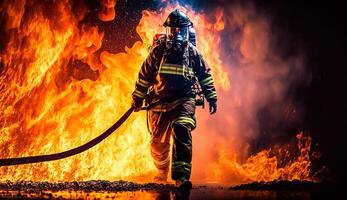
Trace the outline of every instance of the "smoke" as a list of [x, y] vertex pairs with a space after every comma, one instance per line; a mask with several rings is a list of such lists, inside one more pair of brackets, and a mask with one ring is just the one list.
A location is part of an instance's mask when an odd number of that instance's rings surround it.
[[[202, 182], [237, 183], [250, 181], [248, 174], [243, 174], [242, 165], [250, 155], [260, 149], [269, 147], [267, 143], [274, 145], [280, 142], [282, 138], [288, 136], [288, 129], [294, 130], [301, 119], [304, 111], [294, 101], [296, 96], [295, 88], [302, 83], [306, 73], [304, 64], [305, 58], [300, 50], [283, 56], [283, 52], [288, 51], [287, 41], [278, 41], [285, 38], [285, 34], [272, 24], [271, 16], [267, 16], [259, 11], [254, 4], [238, 4], [234, 3], [216, 10], [223, 9], [224, 29], [221, 33], [221, 48], [219, 53], [224, 66], [227, 67], [228, 75], [232, 87], [228, 90], [218, 90], [218, 113], [214, 116], [207, 116], [204, 111], [198, 111], [198, 128], [194, 134], [194, 166], [204, 166], [194, 168], [193, 179]], [[293, 131], [292, 136], [298, 133]], [[202, 34], [196, 37], [204, 37]], [[214, 13], [213, 9], [208, 11]]]

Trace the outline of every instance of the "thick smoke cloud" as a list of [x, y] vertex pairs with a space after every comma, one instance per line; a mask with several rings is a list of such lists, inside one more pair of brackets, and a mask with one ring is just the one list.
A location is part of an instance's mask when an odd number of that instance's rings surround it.
[[[301, 51], [297, 51], [290, 54], [283, 55], [287, 50], [286, 41], [278, 41], [284, 38], [283, 32], [272, 23], [271, 16], [266, 16], [253, 4], [243, 4], [233, 3], [223, 8], [225, 28], [221, 33], [221, 45], [220, 52], [223, 64], [227, 69], [231, 86], [230, 91], [219, 91], [219, 97], [218, 104], [219, 112], [216, 116], [210, 117], [200, 112], [199, 127], [194, 138], [195, 152], [194, 150], [195, 164], [207, 166], [209, 170], [195, 168], [194, 178], [204, 181], [234, 183], [249, 181], [247, 174], [243, 174], [242, 164], [250, 154], [257, 152], [263, 148], [271, 147], [282, 142], [298, 133], [298, 127], [305, 111], [295, 101], [295, 88], [304, 83], [302, 78], [306, 77], [305, 58]], [[213, 12], [213, 8], [205, 12]], [[199, 131], [205, 134], [199, 136]], [[202, 34], [196, 37], [203, 37]]]

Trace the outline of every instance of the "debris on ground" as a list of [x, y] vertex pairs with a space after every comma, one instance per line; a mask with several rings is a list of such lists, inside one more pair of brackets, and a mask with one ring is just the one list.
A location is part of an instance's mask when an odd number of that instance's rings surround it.
[[14, 182], [8, 181], [0, 183], [0, 190], [17, 190], [34, 192], [45, 191], [60, 191], [64, 190], [75, 191], [83, 191], [87, 192], [96, 191], [130, 191], [144, 190], [157, 191], [170, 191], [174, 189], [174, 186], [169, 184], [145, 183], [144, 184], [136, 183], [125, 181], [116, 181], [92, 180], [93, 181], [87, 181], [79, 182], [75, 181], [73, 182], [58, 182], [54, 183], [48, 182], [34, 182], [30, 181]]

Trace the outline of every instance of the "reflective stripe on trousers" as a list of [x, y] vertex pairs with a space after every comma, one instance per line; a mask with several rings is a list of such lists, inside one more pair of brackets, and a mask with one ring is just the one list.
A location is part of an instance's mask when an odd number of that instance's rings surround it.
[[[151, 151], [155, 166], [160, 170], [168, 170], [169, 166], [168, 158], [170, 145], [170, 137], [173, 136], [173, 143], [174, 141], [172, 152], [172, 172], [171, 177], [175, 180], [182, 176], [189, 178], [191, 172], [192, 146], [192, 141], [191, 132], [195, 127], [195, 99], [187, 99], [183, 101], [173, 109], [167, 112], [159, 112], [151, 110], [149, 112], [149, 124], [151, 132]], [[183, 168], [182, 162], [186, 163]]]

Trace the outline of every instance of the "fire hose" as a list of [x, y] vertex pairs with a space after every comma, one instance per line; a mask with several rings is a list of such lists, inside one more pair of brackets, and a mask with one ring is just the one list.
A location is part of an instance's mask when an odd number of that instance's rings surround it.
[[33, 156], [14, 158], [12, 158], [0, 159], [0, 166], [6, 166], [17, 165], [33, 163], [43, 162], [57, 160], [69, 157], [83, 152], [93, 147], [98, 144], [110, 135], [122, 125], [128, 118], [134, 110], [134, 108], [132, 107], [122, 115], [120, 119], [116, 122], [109, 128], [101, 134], [95, 138], [81, 146], [68, 150], [63, 152], [45, 155]]
[[[35, 163], [44, 162], [62, 159], [76, 155], [85, 151], [97, 145], [98, 144], [110, 135], [122, 125], [128, 118], [134, 110], [134, 109], [135, 108], [131, 107], [120, 117], [120, 119], [116, 122], [109, 128], [101, 134], [95, 138], [88, 142], [82, 145], [72, 149], [58, 153], [43, 155], [14, 158], [10, 158], [0, 159], [0, 167], [3, 166], [7, 166], [27, 164]], [[161, 103], [160, 101], [157, 101], [141, 108], [141, 110], [149, 110], [155, 106]], [[147, 129], [149, 128], [148, 121], [148, 115], [147, 118]]]

